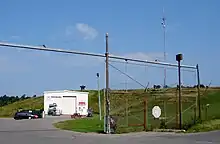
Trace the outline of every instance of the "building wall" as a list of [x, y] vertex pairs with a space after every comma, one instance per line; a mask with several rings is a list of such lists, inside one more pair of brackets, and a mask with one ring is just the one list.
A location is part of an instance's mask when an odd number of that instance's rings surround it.
[[77, 97], [77, 112], [81, 114], [82, 115], [87, 115], [88, 105], [88, 94], [82, 93], [80, 93]]
[[[44, 93], [44, 110], [47, 115], [48, 109], [49, 104], [56, 103], [57, 103], [58, 108], [62, 110], [64, 106], [65, 107], [74, 107], [72, 106], [67, 106], [67, 104], [65, 104], [65, 100], [62, 99], [66, 99], [62, 97], [65, 96], [75, 96], [75, 101], [72, 103], [76, 109], [75, 109], [77, 113], [80, 113], [82, 115], [87, 115], [88, 103], [88, 93], [83, 92], [67, 91], [49, 91]], [[70, 116], [73, 113], [69, 113]], [[70, 103], [68, 102], [68, 104], [72, 104]]]

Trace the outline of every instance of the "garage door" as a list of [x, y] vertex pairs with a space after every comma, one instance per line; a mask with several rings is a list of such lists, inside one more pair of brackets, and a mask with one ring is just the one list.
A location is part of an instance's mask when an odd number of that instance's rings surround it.
[[62, 114], [67, 115], [71, 115], [75, 113], [76, 111], [76, 97], [70, 96], [63, 96], [62, 105]]

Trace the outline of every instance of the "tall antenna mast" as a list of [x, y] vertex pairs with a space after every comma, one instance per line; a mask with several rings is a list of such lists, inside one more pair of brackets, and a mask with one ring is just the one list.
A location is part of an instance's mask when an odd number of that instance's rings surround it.
[[[163, 41], [164, 55], [164, 62], [166, 62], [166, 21], [164, 9], [163, 7], [163, 12], [162, 23], [161, 23], [163, 27], [163, 40], [164, 42]], [[164, 89], [166, 86], [166, 67], [164, 67]]]

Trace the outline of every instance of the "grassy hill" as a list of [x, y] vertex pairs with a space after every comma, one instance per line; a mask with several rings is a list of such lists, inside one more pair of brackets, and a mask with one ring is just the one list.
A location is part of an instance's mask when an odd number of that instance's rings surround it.
[[[117, 133], [121, 133], [139, 131], [143, 131], [143, 126], [140, 125], [144, 123], [144, 99], [147, 99], [147, 129], [150, 130], [156, 128], [176, 128], [177, 124], [176, 117], [177, 108], [178, 95], [178, 91], [175, 89], [170, 89], [162, 90], [164, 89], [156, 90], [150, 89], [146, 92], [143, 90], [130, 90], [126, 93], [121, 90], [116, 91], [111, 91], [110, 98], [110, 104], [111, 106], [110, 111], [111, 115], [116, 116], [118, 120]], [[201, 105], [202, 121], [216, 119], [220, 118], [220, 112], [216, 109], [220, 108], [220, 88], [211, 88], [207, 89], [201, 89]], [[196, 123], [197, 123], [197, 119], [195, 117], [197, 90], [196, 88], [182, 88], [182, 108], [183, 128], [187, 130], [189, 128]], [[104, 120], [100, 121], [97, 114], [93, 119], [89, 119], [69, 121], [62, 122], [55, 124], [56, 127], [67, 130], [86, 132], [86, 131], [99, 132], [103, 129], [103, 121]], [[152, 109], [156, 105], [160, 106], [162, 113], [161, 117], [166, 118], [164, 125], [160, 120], [154, 119], [151, 113]], [[98, 99], [96, 91], [91, 91], [89, 96], [90, 104], [97, 113], [98, 111]], [[89, 123], [90, 127], [89, 128], [84, 125], [85, 123]], [[209, 107], [206, 107], [208, 103]], [[132, 124], [134, 126], [129, 126]], [[103, 102], [102, 107], [103, 109]]]
[[[146, 93], [143, 89], [135, 90], [130, 90], [126, 93], [122, 90], [115, 90], [111, 91], [110, 98], [110, 102], [111, 108], [110, 110], [111, 114], [118, 117], [118, 122], [119, 126], [124, 128], [130, 131], [130, 128], [128, 128], [128, 124], [143, 124], [144, 116], [144, 100], [147, 99], [147, 107], [148, 119], [147, 117], [148, 128], [156, 127], [159, 126], [157, 121], [153, 118], [151, 113], [153, 106], [157, 105], [161, 107], [162, 113], [161, 117], [166, 117], [166, 125], [169, 127], [176, 127], [176, 118], [177, 102], [178, 91], [174, 88], [164, 90], [164, 89], [155, 90], [150, 88]], [[209, 88], [207, 89], [201, 89], [201, 99], [203, 119], [212, 119], [220, 117], [220, 112], [215, 110], [220, 107], [220, 88]], [[21, 101], [16, 102], [2, 107], [0, 107], [0, 117], [12, 117], [16, 111], [20, 108], [27, 109], [43, 109], [43, 97], [35, 97], [37, 98], [32, 98]], [[194, 109], [196, 105], [197, 88], [182, 88], [182, 104], [183, 118], [184, 124], [193, 121], [195, 113]], [[89, 90], [89, 107], [92, 107], [95, 113], [98, 113], [98, 92], [95, 90]], [[101, 90], [102, 115], [104, 111], [104, 94]], [[205, 108], [206, 103], [210, 105], [208, 109]]]
[[[119, 132], [134, 131], [143, 130], [143, 126], [128, 126], [131, 125], [139, 125], [144, 123], [144, 102], [147, 98], [147, 129], [160, 128], [176, 128], [177, 125], [176, 116], [178, 109], [178, 91], [174, 88], [170, 88], [168, 89], [157, 89], [159, 90], [150, 89], [145, 93], [143, 89], [135, 90], [128, 90], [127, 93], [122, 90], [117, 90], [111, 91], [110, 98], [110, 104], [111, 106], [110, 111], [111, 115], [117, 116], [118, 120], [118, 126], [120, 130]], [[201, 88], [200, 93], [201, 91], [201, 104], [202, 120], [206, 120], [218, 118], [220, 116], [220, 112], [215, 110], [216, 109], [220, 108], [220, 88], [216, 87], [205, 89], [207, 88]], [[183, 126], [186, 130], [196, 121], [195, 116], [195, 112], [198, 114], [195, 110], [196, 106], [196, 98], [198, 94], [196, 88], [182, 88], [182, 110]], [[89, 102], [90, 106], [94, 109], [95, 112], [98, 112], [98, 95], [97, 91], [90, 91]], [[156, 105], [160, 106], [161, 110], [161, 117], [166, 119], [164, 125], [161, 125], [160, 121], [154, 119], [152, 115], [152, 108]], [[102, 107], [102, 114], [103, 112], [103, 92], [101, 93]], [[205, 106], [209, 103], [209, 107]]]
[[0, 117], [13, 117], [16, 111], [21, 108], [24, 109], [42, 109], [43, 107], [43, 97], [34, 97], [36, 98], [31, 98], [24, 100], [18, 101], [8, 105], [1, 107], [0, 108]]

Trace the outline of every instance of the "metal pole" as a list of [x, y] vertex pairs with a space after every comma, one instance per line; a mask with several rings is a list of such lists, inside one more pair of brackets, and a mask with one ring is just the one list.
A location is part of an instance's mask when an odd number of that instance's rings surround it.
[[[165, 62], [151, 61], [138, 59], [126, 58], [127, 57], [115, 56], [109, 55], [109, 58], [121, 60], [123, 60], [127, 59], [129, 61], [137, 62], [151, 64], [159, 65], [164, 66], [174, 67], [178, 67], [178, 65], [176, 64], [167, 63]], [[182, 68], [195, 69], [196, 69], [196, 66], [182, 65], [181, 66]]]
[[84, 55], [87, 56], [102, 57], [104, 58], [105, 56], [106, 55], [94, 53], [82, 52], [70, 50], [58, 49], [46, 47], [40, 46], [34, 46], [26, 45], [16, 44], [8, 43], [0, 42], [0, 46], [3, 46], [11, 48], [26, 49], [33, 50], [48, 51], [61, 53], [72, 54]]
[[198, 104], [198, 116], [200, 120], [201, 118], [201, 110], [200, 97], [200, 80], [199, 67], [197, 63], [196, 67], [197, 71], [197, 77], [198, 87], [197, 85], [198, 93], [198, 100], [197, 98]]
[[[195, 105], [196, 111], [196, 116], [198, 116], [198, 94], [197, 92], [196, 101], [196, 107]], [[196, 82], [198, 86], [197, 79], [197, 68], [195, 72]], [[197, 89], [198, 91], [198, 88]]]
[[178, 94], [177, 90], [178, 92], [178, 88], [177, 86], [176, 93], [176, 128], [178, 128], [178, 123], [179, 119], [178, 121], [178, 114], [179, 116], [178, 111]]
[[179, 129], [183, 128], [182, 127], [182, 118], [181, 105], [181, 70], [180, 61], [178, 61], [178, 72], [179, 84], [178, 88], [179, 86]]
[[147, 71], [147, 65], [145, 65], [145, 85], [147, 88], [147, 73], [146, 75]]
[[100, 94], [100, 90], [99, 86], [100, 88], [99, 83], [99, 73], [97, 73], [97, 80], [98, 92], [98, 96], [99, 106], [99, 110], [100, 120], [102, 119], [101, 108], [101, 103]]
[[[163, 11], [163, 16], [162, 20], [163, 32], [163, 38], [164, 44], [163, 42], [164, 52], [164, 62], [166, 62], [166, 48], [165, 50], [166, 46], [165, 48], [166, 44], [166, 33], [165, 35], [166, 29], [166, 25], [165, 21], [166, 21], [164, 14], [164, 8]], [[164, 89], [166, 86], [166, 67], [164, 67]]]
[[[101, 54], [93, 53], [83, 52], [68, 50], [61, 49], [57, 49], [46, 47], [46, 48], [38, 46], [23, 45], [8, 43], [0, 42], [0, 46], [8, 47], [9, 48], [13, 48], [26, 49], [35, 50], [48, 51], [61, 53], [72, 54], [84, 55], [88, 56], [101, 57], [103, 58], [106, 57], [105, 55]], [[138, 59], [129, 58], [118, 56], [116, 56], [108, 55], [108, 58], [116, 59], [120, 60], [124, 60], [127, 59], [129, 61], [144, 63], [155, 65], [169, 66], [172, 67], [178, 67], [178, 65], [169, 63], [161, 62], [159, 62]], [[181, 65], [182, 68], [196, 69], [196, 66], [185, 65]]]
[[[126, 95], [126, 123], [128, 126], [128, 95]], [[127, 74], [127, 59], [124, 61], [126, 61], [125, 66], [125, 73]], [[126, 77], [125, 82], [125, 87], [127, 93], [127, 75]]]
[[109, 57], [108, 46], [108, 33], [106, 33], [106, 54], [105, 52], [106, 60], [106, 117], [107, 117], [106, 119], [107, 129], [106, 133], [109, 134], [111, 133], [110, 128], [110, 107], [109, 92], [109, 68], [108, 61]]
[[177, 54], [176, 57], [176, 61], [178, 61], [178, 71], [179, 85], [178, 84], [179, 92], [179, 128], [182, 129], [182, 112], [180, 111], [182, 111], [181, 96], [181, 67], [180, 63], [183, 58], [182, 54]]
[[[127, 75], [127, 59], [125, 59], [126, 63], [125, 64], [125, 72]], [[127, 78], [126, 76], [125, 83], [125, 87], [127, 93]]]
[[147, 97], [145, 97], [144, 102], [144, 129], [146, 132], [147, 128], [147, 124], [148, 114], [147, 101]]
[[[164, 31], [164, 63], [166, 61], [166, 57], [165, 46], [165, 29]], [[166, 67], [164, 67], [164, 88], [166, 88]]]

